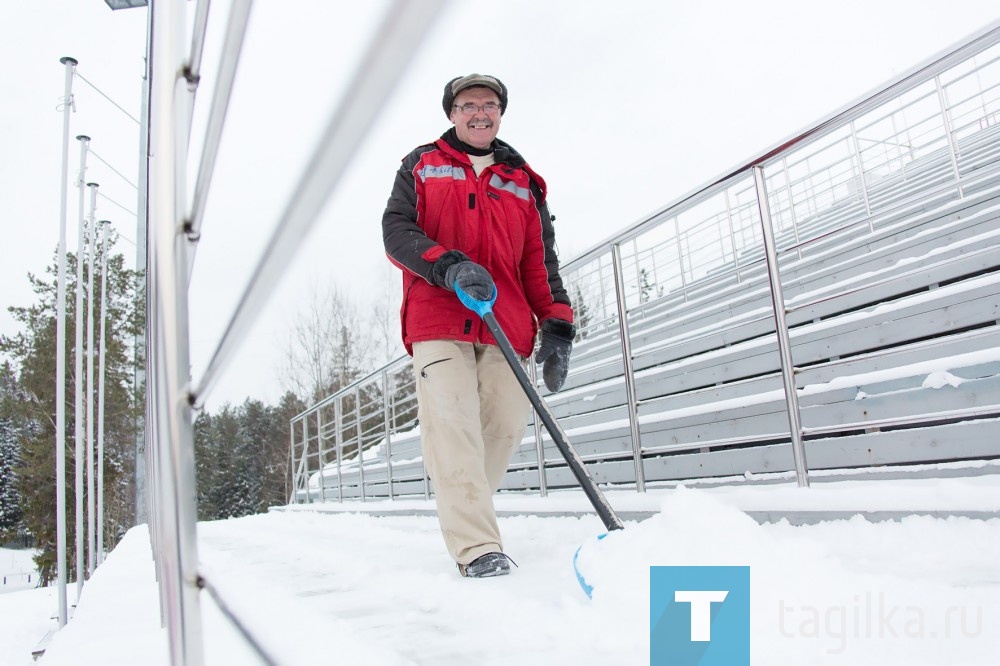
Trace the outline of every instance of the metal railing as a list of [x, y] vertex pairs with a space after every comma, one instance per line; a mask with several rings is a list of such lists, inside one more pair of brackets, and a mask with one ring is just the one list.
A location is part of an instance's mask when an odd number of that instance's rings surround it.
[[[184, 48], [188, 36], [185, 0], [151, 0], [149, 15], [150, 50], [148, 54], [149, 106], [143, 122], [148, 129], [148, 181], [140, 185], [148, 191], [147, 326], [146, 442], [150, 529], [160, 591], [162, 618], [167, 628], [172, 664], [203, 664], [199, 592], [206, 589], [266, 663], [275, 662], [247, 633], [198, 567], [196, 535], [196, 498], [193, 431], [193, 412], [204, 400], [261, 310], [269, 294], [339, 180], [353, 154], [376, 119], [371, 112], [387, 98], [444, 3], [395, 1], [387, 7], [384, 19], [372, 37], [347, 89], [351, 91], [330, 119], [236, 307], [203, 376], [195, 379], [190, 376], [189, 352], [188, 291], [195, 244], [202, 233], [204, 211], [251, 6], [250, 0], [232, 3], [228, 25], [192, 201], [187, 200], [188, 139], [191, 134], [195, 94], [205, 78], [201, 70], [201, 55], [206, 36], [209, 1], [198, 0], [189, 48]], [[364, 439], [364, 392], [359, 390], [356, 412]]]
[[[808, 485], [808, 472], [802, 444], [804, 429], [796, 400], [795, 373], [785, 315], [789, 310], [782, 297], [779, 265], [821, 251], [822, 241], [838, 234], [873, 232], [876, 219], [886, 219], [921, 202], [963, 198], [982, 177], [1000, 172], [1000, 160], [978, 160], [972, 155], [978, 135], [996, 124], [1000, 102], [1000, 22], [996, 22], [798, 133], [614, 235], [563, 266], [562, 274], [576, 308], [582, 338], [618, 339], [619, 353], [605, 362], [622, 366], [636, 488], [643, 491], [644, 453], [665, 448], [644, 448], [641, 438], [630, 326], [668, 303], [682, 302], [765, 277], [771, 294], [789, 426], [798, 484]], [[363, 499], [378, 487], [379, 498], [419, 492], [412, 464], [401, 464], [380, 450], [398, 437], [412, 442], [415, 437], [399, 437], [412, 421], [398, 418], [395, 406], [403, 399], [410, 406], [414, 396], [378, 390], [384, 374], [403, 375], [410, 361], [404, 357], [347, 387], [292, 418], [290, 450], [294, 472], [292, 502], [344, 498], [345, 488]], [[371, 393], [365, 410], [351, 422], [343, 421], [344, 408], [364, 392]], [[541, 433], [536, 429], [538, 488], [546, 490], [546, 462], [542, 455]], [[348, 482], [343, 479], [347, 466], [353, 474]], [[595, 459], [622, 458], [621, 452]], [[699, 445], [685, 444], [678, 449], [694, 449]]]

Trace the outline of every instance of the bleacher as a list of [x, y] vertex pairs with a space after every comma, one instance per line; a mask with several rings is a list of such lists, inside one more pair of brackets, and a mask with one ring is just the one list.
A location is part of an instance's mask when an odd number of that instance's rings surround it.
[[[923, 117], [871, 144], [895, 146], [876, 160], [861, 149], [860, 136], [909, 104], [911, 110], [931, 97], [932, 74], [874, 108], [848, 114], [823, 138], [796, 146], [764, 165], [808, 468], [818, 470], [978, 460], [1000, 456], [1000, 122], [1000, 53], [993, 47], [969, 56], [981, 81], [980, 110], [933, 124]], [[618, 239], [625, 303], [644, 483], [727, 478], [794, 470], [789, 422], [768, 272], [751, 174], [746, 169], [656, 213]], [[293, 501], [430, 494], [433, 486], [424, 477], [411, 388], [406, 387], [408, 359], [402, 359], [297, 417], [292, 426], [296, 480]], [[610, 244], [563, 266], [570, 293], [589, 306], [564, 389], [545, 398], [598, 483], [636, 485], [636, 463]], [[523, 444], [513, 458], [503, 490], [539, 489], [538, 451], [542, 448], [547, 489], [577, 484], [549, 438], [530, 423]], [[968, 82], [969, 61], [955, 74], [937, 73], [942, 81]], [[696, 223], [680, 222], [707, 210]], [[357, 465], [358, 441], [366, 462]], [[803, 172], [810, 160], [822, 166]]]

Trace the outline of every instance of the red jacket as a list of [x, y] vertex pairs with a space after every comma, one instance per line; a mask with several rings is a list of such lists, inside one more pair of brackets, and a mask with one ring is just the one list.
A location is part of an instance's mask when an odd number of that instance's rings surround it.
[[484, 169], [478, 177], [452, 128], [434, 143], [419, 147], [402, 160], [383, 218], [383, 237], [388, 258], [403, 270], [402, 335], [407, 351], [412, 354], [413, 342], [442, 339], [496, 344], [480, 317], [460, 303], [456, 294], [431, 283], [431, 267], [444, 252], [457, 249], [490, 272], [498, 290], [493, 312], [517, 353], [525, 358], [531, 354], [539, 322], [552, 316], [572, 323], [573, 312], [559, 273], [551, 218], [545, 202], [545, 183], [512, 147], [496, 139], [493, 146], [495, 164]]

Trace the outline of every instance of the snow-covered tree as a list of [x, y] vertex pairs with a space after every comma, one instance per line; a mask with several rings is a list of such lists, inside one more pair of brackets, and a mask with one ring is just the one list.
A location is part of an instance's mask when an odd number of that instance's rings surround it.
[[16, 377], [10, 363], [5, 361], [0, 368], [0, 541], [23, 532], [21, 501], [17, 486], [17, 479], [21, 462], [20, 445], [21, 428], [15, 407], [19, 394]]

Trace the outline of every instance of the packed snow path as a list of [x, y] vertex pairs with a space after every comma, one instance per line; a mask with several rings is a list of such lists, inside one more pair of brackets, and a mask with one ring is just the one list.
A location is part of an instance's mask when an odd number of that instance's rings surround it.
[[[463, 580], [446, 557], [434, 517], [287, 511], [198, 525], [202, 569], [258, 639], [280, 664], [329, 663], [460, 665], [477, 664], [648, 664], [649, 626], [649, 565], [750, 565], [752, 581], [752, 651], [754, 664], [950, 664], [963, 665], [994, 664], [1000, 643], [1000, 520], [916, 516], [873, 524], [860, 517], [797, 527], [786, 523], [758, 524], [717, 493], [683, 488], [651, 494], [663, 507], [659, 513], [596, 542], [603, 528], [596, 516], [500, 518], [506, 548], [520, 566], [507, 578]], [[41, 664], [167, 664], [165, 632], [160, 628], [146, 530], [133, 529], [85, 588], [76, 616], [53, 640]], [[845, 482], [839, 495], [868, 504], [887, 494], [917, 494], [942, 507], [961, 501], [994, 512], [1000, 477], [880, 483], [871, 491]], [[246, 645], [203, 594], [205, 646], [208, 664], [257, 663]], [[595, 588], [593, 601], [586, 599], [575, 579], [570, 559], [582, 543], [581, 564]], [[754, 492], [782, 496], [797, 490], [784, 486]], [[833, 487], [817, 488], [809, 497], [837, 496]], [[560, 499], [534, 499], [538, 508]]]

